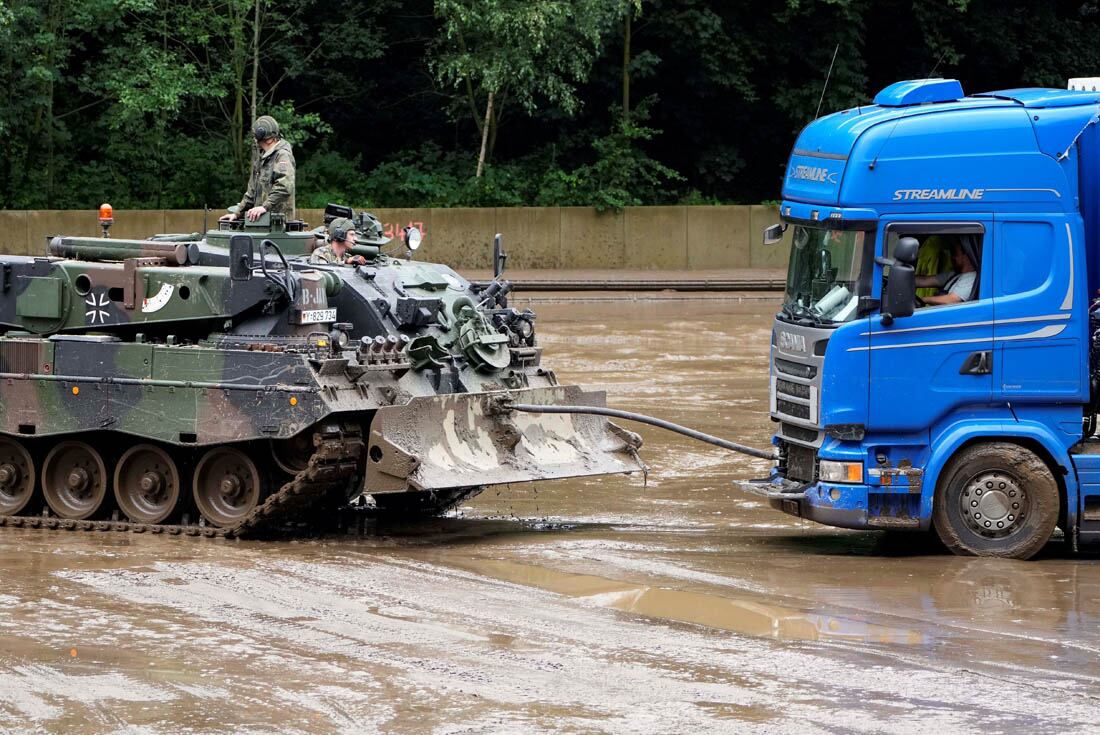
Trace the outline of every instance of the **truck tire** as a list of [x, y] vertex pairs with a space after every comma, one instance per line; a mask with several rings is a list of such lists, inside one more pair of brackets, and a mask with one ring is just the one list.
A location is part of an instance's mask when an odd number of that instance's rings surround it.
[[956, 454], [945, 468], [936, 489], [933, 512], [933, 525], [944, 544], [957, 555], [1029, 559], [1041, 550], [1051, 537], [1059, 518], [1060, 500], [1057, 482], [1047, 465], [1032, 451], [1011, 443], [985, 443], [970, 446]]

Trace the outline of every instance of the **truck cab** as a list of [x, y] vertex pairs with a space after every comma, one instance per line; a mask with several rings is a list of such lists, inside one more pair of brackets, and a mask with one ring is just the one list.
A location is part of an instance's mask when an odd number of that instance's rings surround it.
[[832, 526], [934, 532], [956, 553], [1027, 558], [1038, 552], [1059, 526], [1073, 545], [1100, 540], [1100, 442], [1096, 441], [1090, 300], [1100, 283], [1096, 250], [1100, 227], [1100, 93], [1053, 89], [1014, 89], [967, 96], [956, 79], [901, 81], [882, 90], [872, 103], [814, 120], [799, 136], [787, 166], [780, 212], [792, 245], [785, 294], [773, 325], [770, 366], [770, 409], [779, 461], [768, 479], [749, 486], [779, 510]]

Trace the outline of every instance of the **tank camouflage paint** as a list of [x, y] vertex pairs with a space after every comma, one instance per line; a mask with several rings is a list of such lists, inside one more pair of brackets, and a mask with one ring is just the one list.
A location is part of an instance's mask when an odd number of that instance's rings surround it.
[[[542, 363], [532, 313], [508, 307], [506, 281], [474, 286], [446, 266], [390, 257], [378, 242], [355, 249], [366, 264], [323, 266], [306, 261], [318, 237], [302, 224], [267, 216], [257, 223], [227, 223], [204, 236], [159, 235], [147, 240], [53, 237], [43, 258], [0, 255], [0, 525], [159, 531], [230, 535], [318, 527], [351, 512], [437, 513], [489, 485], [640, 470], [638, 436], [595, 416], [503, 415], [493, 407], [502, 395], [527, 403], [604, 405], [604, 394], [564, 385]], [[372, 229], [372, 219], [362, 214], [356, 222]]]

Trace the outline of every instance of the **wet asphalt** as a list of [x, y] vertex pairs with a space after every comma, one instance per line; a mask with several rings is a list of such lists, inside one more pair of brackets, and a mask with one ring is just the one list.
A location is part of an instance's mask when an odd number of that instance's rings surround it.
[[[955, 558], [921, 537], [828, 529], [785, 516], [735, 489], [733, 480], [762, 475], [768, 464], [653, 429], [631, 426], [645, 437], [649, 476], [620, 476], [492, 488], [446, 517], [414, 525], [379, 526], [368, 536], [267, 543], [0, 530], [0, 732], [133, 733], [248, 732], [521, 733], [727, 733], [1094, 732], [1100, 716], [1100, 559], [1072, 557], [1057, 541], [1033, 562]], [[775, 299], [766, 296], [531, 294], [516, 300], [536, 308], [544, 361], [562, 380], [608, 391], [609, 405], [659, 416], [755, 446], [768, 444], [767, 350]]]

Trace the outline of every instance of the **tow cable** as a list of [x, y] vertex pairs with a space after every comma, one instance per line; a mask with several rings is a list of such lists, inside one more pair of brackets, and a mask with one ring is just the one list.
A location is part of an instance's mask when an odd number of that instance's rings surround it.
[[670, 431], [735, 452], [767, 460], [777, 460], [778, 456], [772, 451], [758, 449], [730, 441], [661, 419], [633, 412], [609, 408], [569, 405], [546, 405], [514, 403], [507, 399], [497, 402], [500, 411], [512, 410], [528, 413], [582, 414], [605, 416], [643, 423]]

